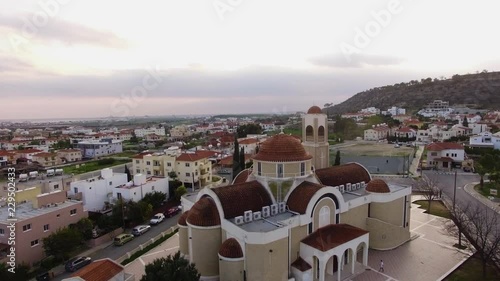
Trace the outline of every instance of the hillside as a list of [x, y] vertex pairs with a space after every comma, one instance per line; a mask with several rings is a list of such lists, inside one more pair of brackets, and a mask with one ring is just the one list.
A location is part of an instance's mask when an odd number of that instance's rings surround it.
[[426, 78], [419, 81], [415, 80], [395, 84], [371, 89], [358, 93], [342, 103], [326, 108], [327, 114], [338, 114], [350, 112], [356, 112], [361, 109], [373, 106], [385, 110], [392, 106], [397, 106], [404, 107], [412, 111], [417, 110], [423, 107], [431, 101], [439, 99], [449, 101], [451, 105], [467, 105], [473, 108], [500, 109], [500, 72], [488, 72], [484, 71], [476, 74], [455, 75], [450, 79]]

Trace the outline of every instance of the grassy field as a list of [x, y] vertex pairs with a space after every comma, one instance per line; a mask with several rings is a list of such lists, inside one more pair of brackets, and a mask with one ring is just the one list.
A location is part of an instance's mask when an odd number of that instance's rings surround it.
[[[441, 201], [432, 201], [431, 205], [430, 214], [432, 215], [439, 216], [441, 217], [450, 219], [450, 212], [446, 207]], [[427, 210], [428, 206], [428, 201], [424, 200], [419, 200], [414, 202], [412, 202], [420, 206], [419, 208], [426, 210]]]
[[343, 146], [338, 148], [341, 152], [341, 154], [346, 155], [369, 156], [405, 156], [409, 155], [414, 152], [414, 147], [408, 147], [402, 146], [396, 149], [393, 144], [391, 144], [372, 142], [374, 143], [352, 143], [347, 146]]
[[490, 193], [490, 189], [497, 189], [498, 192], [498, 188], [494, 183], [490, 182], [485, 182], [483, 188], [481, 189], [479, 184], [475, 186], [474, 185], [475, 190], [479, 192], [482, 195], [486, 197], [491, 197], [489, 196], [500, 198], [498, 195], [491, 195]]
[[500, 273], [493, 268], [488, 266], [487, 271], [486, 278], [483, 278], [482, 273], [482, 264], [480, 260], [476, 256], [472, 256], [465, 262], [448, 276], [443, 281], [470, 281], [474, 280], [489, 281], [496, 281], [500, 280]]
[[114, 154], [113, 153], [112, 157], [126, 157], [130, 158], [135, 155], [138, 154], [136, 151], [125, 151], [120, 153]]
[[128, 163], [131, 161], [129, 160], [114, 160], [113, 163], [105, 164], [99, 164], [98, 161], [93, 161], [85, 163], [86, 164], [74, 165], [68, 166], [63, 168], [65, 174], [80, 174], [95, 171], [114, 166], [122, 164]]

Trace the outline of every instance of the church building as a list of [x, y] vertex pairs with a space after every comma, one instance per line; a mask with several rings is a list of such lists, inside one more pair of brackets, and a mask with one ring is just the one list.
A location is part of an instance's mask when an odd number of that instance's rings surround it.
[[368, 262], [368, 249], [390, 250], [410, 240], [409, 220], [411, 187], [388, 184], [379, 179], [373, 179], [366, 168], [356, 162], [338, 166], [329, 166], [328, 132], [326, 115], [314, 105], [302, 119], [303, 142], [286, 134], [275, 135], [264, 142], [253, 159], [253, 166], [239, 173], [230, 185], [203, 189], [199, 193], [182, 197], [183, 212], [178, 222], [181, 253], [194, 264], [204, 280], [239, 281], [288, 280], [307, 281], [343, 280], [363, 270]]

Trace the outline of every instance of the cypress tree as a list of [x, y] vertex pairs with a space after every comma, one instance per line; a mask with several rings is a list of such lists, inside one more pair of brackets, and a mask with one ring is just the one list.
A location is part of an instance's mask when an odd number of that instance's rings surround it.
[[239, 166], [240, 172], [244, 170], [246, 168], [245, 165], [246, 165], [245, 160], [245, 154], [244, 147], [242, 147], [240, 151], [239, 160], [239, 164], [240, 164]]
[[233, 176], [236, 176], [239, 172], [240, 166], [239, 161], [240, 155], [238, 139], [237, 135], [235, 135], [234, 145], [233, 158]]

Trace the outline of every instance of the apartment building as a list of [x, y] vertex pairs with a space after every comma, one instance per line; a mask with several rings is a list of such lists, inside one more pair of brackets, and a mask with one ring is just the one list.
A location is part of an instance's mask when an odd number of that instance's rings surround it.
[[82, 141], [77, 144], [77, 148], [81, 150], [83, 158], [96, 158], [113, 154], [119, 153], [123, 151], [122, 140], [103, 139], [99, 141]]
[[32, 156], [32, 160], [33, 162], [37, 162], [44, 167], [52, 167], [63, 164], [62, 163], [61, 158], [60, 159], [56, 153], [41, 152], [36, 154]]
[[62, 149], [55, 152], [57, 153], [57, 157], [60, 158], [63, 163], [74, 162], [83, 160], [82, 159], [82, 151], [78, 149]]
[[437, 169], [444, 170], [450, 170], [454, 166], [460, 167], [465, 159], [465, 153], [463, 145], [457, 143], [447, 142], [435, 142], [437, 143], [432, 143], [427, 146], [427, 167], [433, 167]]
[[472, 147], [487, 147], [495, 149], [500, 149], [500, 135], [499, 133], [493, 134], [490, 132], [482, 132], [477, 135], [471, 136], [469, 140], [469, 145]]
[[134, 130], [134, 132], [137, 138], [138, 137], [142, 138], [145, 136], [149, 134], [154, 134], [162, 136], [164, 136], [166, 135], [165, 130], [165, 128], [158, 128], [153, 127], [149, 128], [139, 128]]
[[[65, 191], [57, 191], [42, 194], [40, 188], [30, 188], [16, 192], [16, 217], [17, 219], [15, 231], [16, 243], [16, 260], [17, 264], [25, 263], [31, 265], [43, 259], [45, 255], [42, 245], [43, 239], [59, 229], [75, 223], [88, 216], [87, 211], [83, 207], [83, 203], [80, 201], [67, 200]], [[0, 208], [0, 245], [7, 245], [10, 234], [10, 230], [6, 227], [10, 225], [7, 207], [4, 200]], [[0, 262], [5, 262], [8, 249], [4, 248], [0, 252]]]
[[166, 198], [169, 198], [169, 187], [168, 178], [164, 177], [146, 177], [146, 175], [140, 174], [136, 174], [131, 182], [113, 188], [113, 201], [118, 200], [123, 200], [127, 201], [131, 200], [136, 202], [144, 198], [145, 194], [156, 192], [161, 192], [166, 194]]
[[388, 134], [390, 134], [390, 129], [387, 125], [378, 125], [374, 126], [371, 128], [364, 131], [364, 140], [372, 141], [376, 141], [384, 139], [386, 139]]

